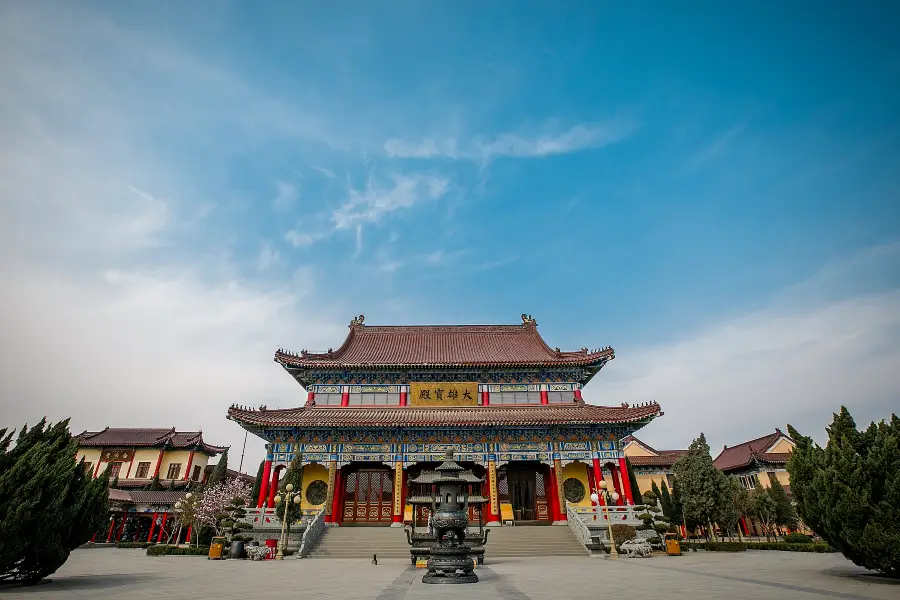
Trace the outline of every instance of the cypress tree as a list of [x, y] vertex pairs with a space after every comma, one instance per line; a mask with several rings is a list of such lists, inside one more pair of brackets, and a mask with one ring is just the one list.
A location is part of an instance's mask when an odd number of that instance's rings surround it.
[[660, 489], [655, 480], [651, 480], [651, 490], [657, 500], [662, 504], [662, 497]]
[[677, 515], [675, 509], [672, 497], [666, 485], [661, 487], [661, 506], [663, 511], [663, 515], [668, 518], [672, 522], [681, 522], [681, 516]]
[[633, 496], [636, 504], [643, 504], [643, 495], [640, 490], [634, 471], [628, 457], [625, 458], [627, 472]]
[[212, 486], [223, 481], [224, 481], [227, 471], [228, 450], [227, 447], [220, 457], [206, 483], [206, 486]]
[[262, 483], [265, 461], [260, 461], [258, 470], [253, 486], [251, 493], [251, 503], [258, 499]]
[[158, 491], [163, 489], [163, 487], [158, 473], [156, 473], [151, 481], [151, 482], [147, 488], [148, 491]]
[[777, 505], [776, 514], [776, 524], [783, 527], [796, 528], [798, 519], [796, 511], [790, 499], [787, 495], [782, 485], [774, 475], [769, 474], [770, 484], [768, 492]]
[[789, 425], [788, 431], [797, 444], [786, 466], [791, 478], [791, 487], [800, 517], [807, 526], [857, 565], [880, 571], [891, 577], [900, 577], [900, 419], [894, 414], [889, 420], [871, 424], [864, 432], [857, 431], [854, 419], [843, 406], [828, 429], [828, 445], [823, 449]]
[[48, 426], [44, 418], [36, 426], [21, 428], [15, 447], [10, 449], [12, 436], [6, 429], [0, 430], [0, 541], [0, 580], [9, 579], [34, 583], [56, 571], [67, 559], [72, 550], [89, 541], [95, 531], [107, 521], [109, 468], [95, 480], [85, 470], [83, 461], [76, 462], [73, 458], [78, 446], [68, 430], [68, 420]]
[[302, 486], [303, 468], [301, 455], [298, 453], [292, 461], [287, 470], [283, 479], [280, 484], [279, 492], [283, 500], [280, 504], [276, 506], [276, 514], [281, 519], [285, 519], [285, 510], [287, 506], [287, 527], [289, 528], [291, 523], [300, 518], [302, 514], [300, 506], [292, 501], [289, 505], [286, 501], [286, 486], [288, 483], [292, 484], [294, 493], [298, 494], [302, 493]]
[[688, 452], [676, 461], [673, 468], [677, 481], [681, 486], [680, 498], [686, 518], [695, 524], [709, 527], [707, 537], [712, 535], [711, 523], [718, 517], [722, 504], [722, 497], [727, 485], [724, 475], [714, 466], [704, 434], [694, 440], [689, 447]]

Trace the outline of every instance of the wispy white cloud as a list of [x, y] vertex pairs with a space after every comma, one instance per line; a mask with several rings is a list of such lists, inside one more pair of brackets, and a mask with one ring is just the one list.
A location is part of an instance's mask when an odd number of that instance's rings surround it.
[[330, 179], [336, 179], [336, 174], [332, 171], [326, 168], [316, 165], [309, 165], [309, 168], [317, 172]]
[[280, 253], [267, 241], [263, 241], [260, 246], [260, 249], [257, 260], [257, 268], [264, 271], [269, 269], [280, 261]]
[[308, 246], [328, 237], [329, 232], [315, 231], [304, 231], [298, 228], [287, 231], [284, 238], [289, 244], [295, 248], [298, 248]]
[[291, 208], [296, 202], [300, 196], [299, 191], [296, 185], [281, 181], [277, 181], [275, 186], [276, 190], [276, 196], [274, 200], [274, 207], [279, 210], [285, 210]]
[[519, 256], [516, 255], [503, 258], [495, 259], [476, 264], [472, 269], [479, 271], [490, 270], [507, 266], [514, 263], [519, 260]]
[[356, 227], [355, 246], [354, 258], [358, 258], [362, 252], [362, 238], [363, 226], [360, 222]]
[[[617, 358], [586, 390], [586, 398], [602, 404], [659, 400], [666, 414], [638, 434], [652, 444], [667, 447], [684, 447], [701, 431], [705, 432], [715, 453], [725, 444], [732, 445], [792, 424], [811, 435], [821, 436], [832, 412], [846, 404], [860, 424], [889, 416], [896, 408], [900, 390], [900, 287], [888, 290], [863, 292], [833, 301], [816, 293], [786, 304], [780, 301], [760, 311], [726, 320], [671, 343], [649, 348], [618, 348]], [[896, 256], [870, 255], [882, 269], [897, 265]], [[853, 274], [845, 271], [842, 278], [846, 288], [856, 284]], [[828, 279], [837, 271], [828, 266]]]
[[441, 158], [455, 160], [473, 160], [479, 162], [486, 162], [499, 157], [532, 158], [572, 153], [590, 149], [597, 149], [621, 141], [635, 132], [637, 128], [636, 123], [626, 120], [614, 120], [608, 122], [576, 125], [565, 131], [533, 134], [507, 133], [491, 138], [477, 137], [463, 145], [456, 138], [428, 138], [422, 141], [414, 142], [393, 138], [384, 143], [384, 149], [388, 156], [396, 158], [424, 159]]
[[351, 188], [348, 193], [349, 199], [332, 214], [332, 219], [335, 229], [345, 229], [368, 223], [377, 223], [386, 215], [404, 209], [408, 209], [422, 202], [440, 199], [446, 194], [449, 188], [449, 180], [435, 175], [415, 174], [408, 175], [394, 174], [386, 184], [370, 175], [365, 189], [359, 190]]
[[694, 169], [702, 167], [715, 159], [725, 153], [734, 140], [738, 138], [748, 128], [748, 122], [744, 121], [735, 124], [727, 130], [718, 136], [691, 157], [688, 162], [689, 167]]

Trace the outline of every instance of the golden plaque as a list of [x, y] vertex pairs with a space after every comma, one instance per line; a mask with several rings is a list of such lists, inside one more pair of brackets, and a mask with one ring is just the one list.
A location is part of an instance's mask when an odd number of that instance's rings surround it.
[[478, 382], [430, 383], [410, 383], [410, 405], [415, 406], [471, 406], [478, 405]]

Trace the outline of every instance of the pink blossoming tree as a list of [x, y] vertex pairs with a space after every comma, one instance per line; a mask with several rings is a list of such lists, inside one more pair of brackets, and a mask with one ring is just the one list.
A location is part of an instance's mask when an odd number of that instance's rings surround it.
[[236, 514], [243, 513], [242, 507], [249, 505], [250, 501], [250, 486], [236, 478], [231, 479], [209, 486], [202, 491], [194, 509], [194, 517], [198, 524], [205, 525], [213, 529], [216, 536], [222, 536], [227, 525], [235, 520]]

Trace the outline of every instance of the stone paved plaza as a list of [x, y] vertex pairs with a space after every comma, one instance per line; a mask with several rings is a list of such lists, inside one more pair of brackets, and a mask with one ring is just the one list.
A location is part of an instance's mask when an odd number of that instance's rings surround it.
[[299, 598], [397, 600], [454, 598], [512, 600], [621, 598], [772, 599], [833, 598], [858, 599], [900, 599], [900, 584], [869, 575], [837, 554], [823, 555], [777, 552], [748, 552], [740, 554], [694, 553], [680, 557], [611, 560], [575, 557], [496, 559], [477, 570], [481, 582], [464, 586], [431, 586], [421, 583], [422, 570], [415, 570], [401, 560], [382, 561], [377, 567], [366, 560], [325, 559], [254, 562], [246, 561], [209, 561], [201, 557], [148, 557], [140, 550], [94, 549], [76, 551], [49, 583], [27, 588], [0, 589], [0, 598], [14, 600], [30, 599], [215, 600], [258, 599], [275, 600]]

